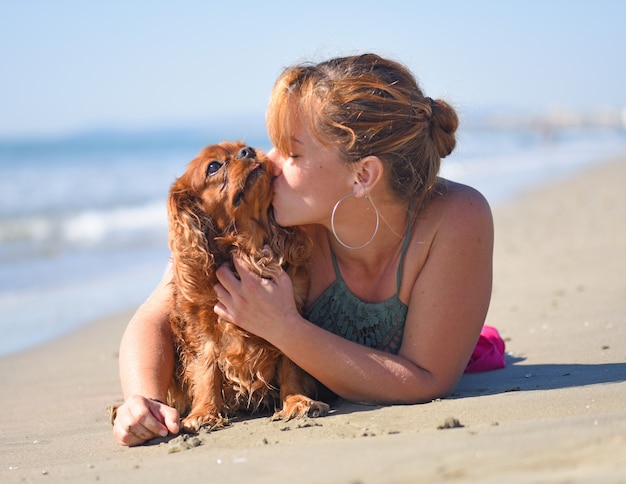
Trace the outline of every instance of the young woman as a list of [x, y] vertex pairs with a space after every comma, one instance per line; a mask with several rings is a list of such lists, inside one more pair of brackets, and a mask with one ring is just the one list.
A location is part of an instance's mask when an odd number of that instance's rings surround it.
[[[453, 151], [458, 118], [447, 102], [426, 98], [405, 66], [371, 53], [286, 68], [273, 89], [267, 117], [268, 132], [275, 147], [269, 154], [275, 165], [273, 208], [278, 224], [305, 227], [315, 244], [311, 264], [311, 285], [305, 315], [296, 311], [290, 279], [284, 274], [274, 280], [260, 279], [235, 259], [239, 279], [225, 266], [218, 270], [216, 314], [267, 340], [339, 396], [354, 402], [391, 404], [424, 402], [447, 395], [454, 389], [474, 349], [486, 315], [491, 295], [493, 232], [491, 212], [484, 198], [474, 189], [437, 177], [441, 159]], [[167, 317], [171, 295], [168, 274], [130, 322], [120, 346], [120, 373], [125, 402], [117, 411], [113, 435], [124, 445], [136, 445], [152, 437], [180, 431], [178, 411], [164, 404], [173, 369], [174, 353]]]

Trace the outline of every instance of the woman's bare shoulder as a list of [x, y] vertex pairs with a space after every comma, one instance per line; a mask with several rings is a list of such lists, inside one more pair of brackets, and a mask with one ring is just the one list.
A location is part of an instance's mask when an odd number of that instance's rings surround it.
[[444, 179], [440, 179], [430, 203], [428, 210], [437, 220], [440, 228], [451, 225], [455, 226], [457, 229], [461, 226], [469, 226], [467, 227], [492, 223], [492, 213], [488, 202], [484, 196], [477, 190], [470, 186]]
[[486, 198], [476, 189], [468, 185], [445, 179], [440, 179], [435, 189], [435, 195], [433, 198], [445, 204], [446, 208], [458, 209], [462, 209], [466, 208], [483, 210], [489, 208]]

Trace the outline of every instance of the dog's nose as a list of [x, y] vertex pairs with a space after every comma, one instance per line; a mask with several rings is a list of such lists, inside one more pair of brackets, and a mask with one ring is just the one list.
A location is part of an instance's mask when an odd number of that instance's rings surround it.
[[255, 158], [256, 156], [256, 151], [251, 147], [245, 147], [240, 149], [237, 155], [238, 160], [239, 159], [248, 159]]

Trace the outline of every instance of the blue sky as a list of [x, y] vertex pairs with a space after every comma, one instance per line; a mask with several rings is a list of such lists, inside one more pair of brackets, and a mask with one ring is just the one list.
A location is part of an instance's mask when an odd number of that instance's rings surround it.
[[273, 82], [284, 66], [301, 61], [369, 51], [399, 59], [413, 70], [428, 95], [450, 100], [461, 110], [496, 108], [540, 112], [557, 107], [585, 110], [626, 106], [626, 2], [619, 0], [461, 0], [389, 2], [368, 0], [292, 2], [282, 1], [136, 1], [0, 0], [0, 137], [58, 135], [104, 127], [139, 128], [204, 122], [208, 119], [241, 114], [262, 117]]

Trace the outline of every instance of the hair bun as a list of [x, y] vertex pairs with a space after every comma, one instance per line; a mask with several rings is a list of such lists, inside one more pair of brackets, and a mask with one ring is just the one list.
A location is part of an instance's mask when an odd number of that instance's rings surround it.
[[455, 147], [456, 143], [455, 133], [458, 127], [459, 122], [458, 117], [454, 109], [444, 100], [427, 98], [430, 100], [431, 111], [430, 128], [435, 151], [441, 159], [449, 155]]

